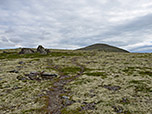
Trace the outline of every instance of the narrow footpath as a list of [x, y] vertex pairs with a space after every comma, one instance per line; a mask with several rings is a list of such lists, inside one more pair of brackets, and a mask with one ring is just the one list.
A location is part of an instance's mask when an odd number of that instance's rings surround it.
[[57, 81], [55, 81], [50, 89], [50, 91], [48, 93], [47, 114], [61, 114], [61, 110], [71, 104], [72, 104], [72, 101], [69, 100], [68, 103], [65, 103], [65, 99], [67, 98], [63, 98], [61, 95], [65, 94], [69, 92], [69, 90], [67, 90], [64, 88], [66, 84], [67, 85], [69, 83], [82, 75], [84, 71], [84, 68], [82, 64], [81, 66], [81, 64], [77, 62], [77, 58], [72, 58], [71, 61], [74, 65], [80, 67], [81, 70], [74, 76], [66, 75], [63, 74], [60, 69], [59, 66], [53, 65], [55, 64], [51, 64], [49, 65], [58, 71], [60, 76], [59, 77]]

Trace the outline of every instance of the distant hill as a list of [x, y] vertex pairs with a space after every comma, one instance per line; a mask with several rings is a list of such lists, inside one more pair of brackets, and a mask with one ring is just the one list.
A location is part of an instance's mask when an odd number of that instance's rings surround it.
[[110, 45], [104, 44], [95, 44], [82, 48], [76, 50], [95, 50], [107, 52], [124, 52], [129, 53], [129, 51], [116, 47]]

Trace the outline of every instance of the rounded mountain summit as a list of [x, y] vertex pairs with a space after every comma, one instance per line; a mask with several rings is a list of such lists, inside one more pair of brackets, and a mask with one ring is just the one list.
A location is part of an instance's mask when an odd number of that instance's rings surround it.
[[76, 50], [95, 50], [107, 52], [122, 52], [129, 53], [129, 51], [123, 49], [113, 46], [107, 44], [103, 44], [100, 43], [96, 44], [95, 44], [82, 48]]

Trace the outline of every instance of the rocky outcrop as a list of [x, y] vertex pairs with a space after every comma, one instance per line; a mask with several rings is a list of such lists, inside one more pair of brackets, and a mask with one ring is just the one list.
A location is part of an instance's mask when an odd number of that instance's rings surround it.
[[35, 51], [30, 48], [22, 48], [20, 52], [18, 53], [21, 54], [31, 54], [35, 53], [46, 54], [50, 53], [49, 49], [45, 49], [42, 45], [39, 45], [36, 51]]
[[37, 49], [37, 53], [43, 54], [47, 54], [50, 53], [49, 49], [45, 49], [42, 45], [39, 45]]
[[22, 48], [20, 52], [18, 53], [21, 54], [31, 54], [35, 53], [34, 50], [33, 50], [29, 48]]

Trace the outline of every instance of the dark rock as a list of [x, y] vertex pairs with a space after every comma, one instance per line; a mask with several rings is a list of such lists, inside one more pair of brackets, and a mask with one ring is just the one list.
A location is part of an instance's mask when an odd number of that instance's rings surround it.
[[37, 72], [31, 72], [28, 74], [23, 74], [26, 76], [37, 76], [41, 73]]
[[29, 80], [26, 78], [21, 76], [17, 76], [18, 81], [19, 80], [24, 81]]
[[21, 69], [24, 67], [22, 66], [16, 66], [16, 68]]
[[23, 61], [19, 61], [18, 64], [24, 64], [24, 62]]
[[55, 74], [46, 73], [42, 72], [31, 72], [28, 74], [26, 74], [24, 75], [28, 77], [32, 80], [40, 80], [40, 76], [41, 78], [42, 79], [51, 79], [55, 77], [57, 77], [57, 75]]
[[37, 52], [41, 54], [46, 54], [50, 53], [49, 49], [45, 49], [42, 45], [39, 45], [37, 49]]
[[109, 90], [117, 91], [118, 90], [122, 88], [119, 86], [114, 86], [108, 85], [104, 85], [103, 87]]
[[1, 81], [3, 79], [1, 78], [0, 78]]
[[83, 102], [84, 106], [81, 107], [82, 110], [92, 110], [96, 109], [95, 104], [97, 103], [91, 103]]
[[23, 74], [26, 76], [31, 80], [40, 80], [39, 76], [38, 78], [39, 73], [37, 72], [31, 72], [28, 74]]
[[123, 108], [119, 106], [115, 107], [117, 106], [112, 106], [112, 108], [113, 108], [115, 112], [119, 113], [123, 113]]
[[57, 75], [55, 74], [46, 73], [42, 73], [39, 75], [43, 78], [41, 79], [51, 79], [55, 77], [57, 77]]
[[3, 53], [7, 53], [9, 52], [3, 51]]
[[29, 76], [35, 76], [39, 75], [39, 72], [30, 72]]
[[46, 52], [49, 53], [50, 53], [50, 50], [49, 49], [45, 49]]
[[74, 100], [70, 100], [70, 97], [66, 96], [62, 96], [61, 98], [63, 99], [63, 104], [66, 106], [73, 104], [75, 101]]
[[128, 99], [126, 98], [122, 98], [122, 100], [120, 102], [124, 104], [129, 104], [130, 103]]
[[16, 70], [10, 70], [12, 71], [8, 71], [11, 73], [20, 73]]
[[21, 89], [23, 87], [15, 86], [11, 89], [14, 90]]
[[90, 94], [91, 99], [92, 98], [96, 96], [95, 94]]
[[35, 51], [29, 48], [22, 48], [20, 52], [18, 53], [21, 54], [33, 54], [34, 52]]
[[72, 105], [75, 101], [67, 99], [66, 99], [64, 103], [64, 105], [69, 106], [67, 105]]
[[43, 78], [41, 79], [51, 79], [55, 77], [57, 77], [57, 75], [55, 74], [43, 73], [39, 75]]

